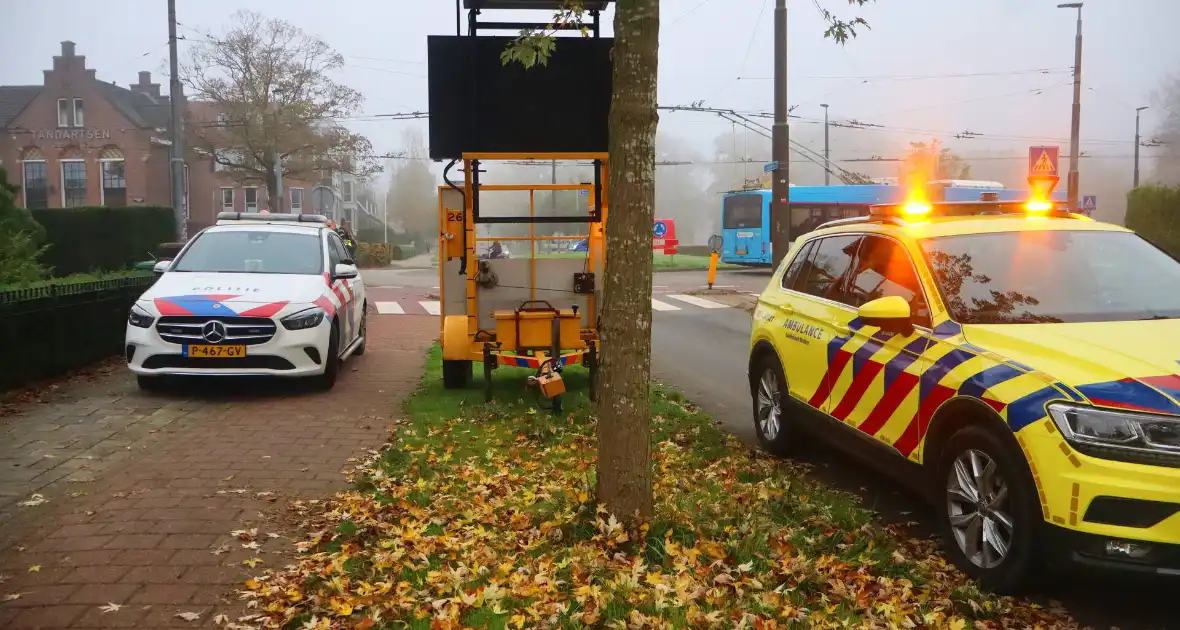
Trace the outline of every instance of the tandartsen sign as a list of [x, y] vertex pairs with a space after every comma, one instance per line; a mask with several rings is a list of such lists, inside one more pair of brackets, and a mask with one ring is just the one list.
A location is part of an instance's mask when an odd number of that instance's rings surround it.
[[53, 140], [106, 140], [111, 138], [111, 133], [109, 129], [42, 129], [33, 131], [36, 140], [48, 139]]

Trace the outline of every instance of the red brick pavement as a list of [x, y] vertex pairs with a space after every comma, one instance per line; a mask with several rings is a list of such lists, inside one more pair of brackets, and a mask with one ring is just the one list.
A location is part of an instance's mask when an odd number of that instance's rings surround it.
[[[425, 351], [439, 330], [436, 317], [371, 317], [367, 355], [349, 360], [335, 388], [330, 393], [308, 393], [300, 383], [236, 386], [228, 393], [223, 385], [148, 396], [137, 391], [130, 376], [122, 373], [101, 382], [69, 388], [51, 401], [0, 422], [0, 625], [5, 630], [68, 628], [211, 628], [221, 613], [233, 622], [243, 613], [232, 591], [250, 574], [243, 560], [262, 559], [257, 568], [283, 566], [289, 559], [289, 532], [281, 523], [287, 499], [321, 497], [346, 486], [341, 470], [350, 458], [381, 443], [403, 397], [418, 385]], [[255, 529], [257, 546], [232, 536], [230, 531]], [[17, 506], [35, 492], [49, 501], [39, 506]], [[180, 612], [200, 613], [198, 621], [188, 622], [174, 616]], [[114, 613], [100, 609], [111, 602], [122, 607]]]

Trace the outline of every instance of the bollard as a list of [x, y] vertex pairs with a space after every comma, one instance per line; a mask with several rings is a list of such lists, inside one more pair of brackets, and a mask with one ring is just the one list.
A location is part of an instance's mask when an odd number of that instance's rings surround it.
[[713, 251], [710, 255], [707, 283], [710, 290], [713, 288], [715, 281], [719, 257], [719, 252]]

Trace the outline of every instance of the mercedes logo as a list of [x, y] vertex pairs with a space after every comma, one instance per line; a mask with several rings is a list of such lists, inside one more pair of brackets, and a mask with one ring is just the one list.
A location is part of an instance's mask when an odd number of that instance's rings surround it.
[[211, 321], [202, 326], [202, 335], [205, 340], [211, 343], [216, 344], [224, 340], [227, 336], [227, 328], [221, 321]]

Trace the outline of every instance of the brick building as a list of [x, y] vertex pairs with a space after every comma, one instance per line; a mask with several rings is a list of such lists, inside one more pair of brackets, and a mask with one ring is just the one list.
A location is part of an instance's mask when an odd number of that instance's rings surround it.
[[[53, 57], [52, 70], [45, 70], [42, 85], [0, 86], [0, 166], [8, 170], [10, 181], [22, 187], [18, 202], [30, 208], [143, 205], [170, 206], [169, 132], [170, 100], [152, 80], [150, 72], [140, 72], [137, 83], [123, 87], [97, 78], [95, 69], [86, 68], [85, 56], [76, 54], [74, 42], [61, 43], [61, 54]], [[191, 150], [186, 157], [188, 226], [189, 235], [213, 223], [217, 213], [226, 210], [247, 211], [271, 208], [264, 182], [236, 181], [218, 168], [209, 156]], [[310, 211], [309, 197], [314, 184], [287, 179], [284, 183], [285, 209], [295, 212]], [[202, 116], [186, 115], [190, 119], [206, 119], [208, 107], [194, 102], [189, 110]]]

